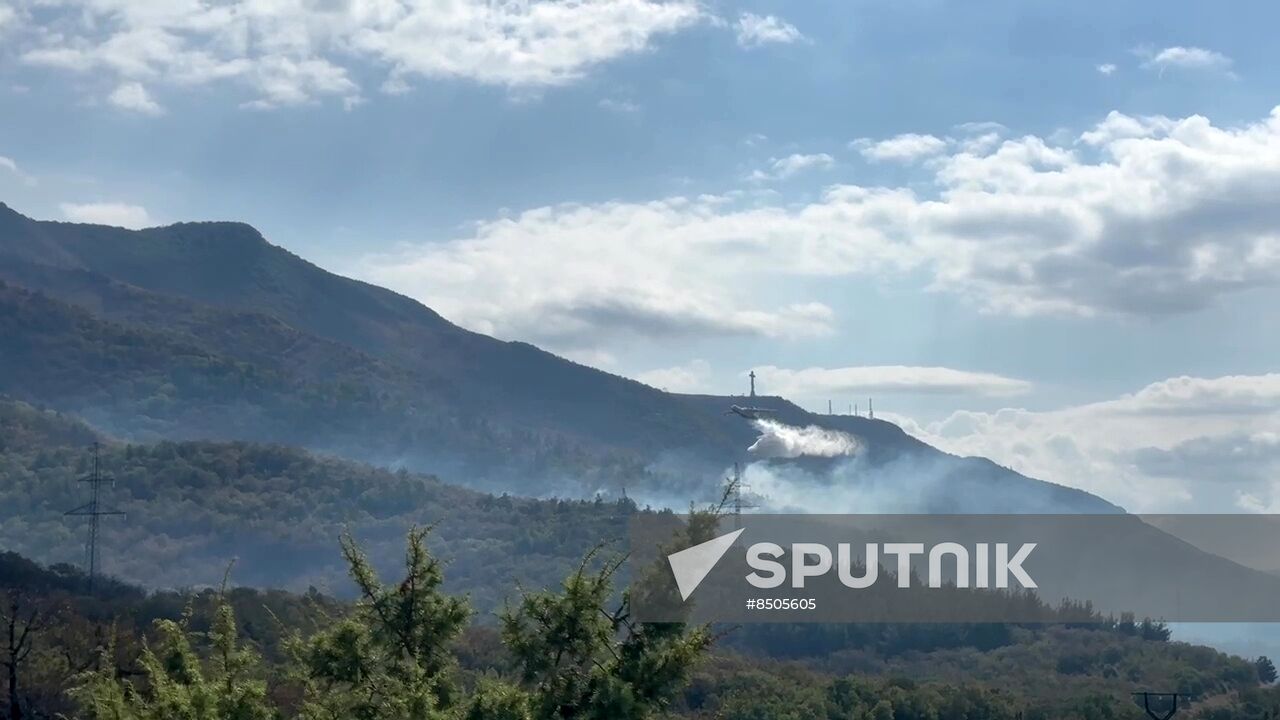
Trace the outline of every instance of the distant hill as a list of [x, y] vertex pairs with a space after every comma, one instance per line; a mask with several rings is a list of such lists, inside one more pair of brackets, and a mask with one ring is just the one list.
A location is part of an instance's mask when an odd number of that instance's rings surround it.
[[[376, 469], [283, 447], [241, 442], [162, 442], [147, 446], [115, 443], [73, 418], [10, 400], [0, 400], [0, 553], [0, 594], [16, 587], [27, 601], [57, 602], [64, 629], [41, 638], [41, 652], [92, 657], [92, 641], [112, 629], [119, 664], [129, 667], [152, 618], [182, 618], [191, 607], [196, 629], [205, 628], [216, 591], [181, 588], [216, 586], [233, 557], [233, 582], [247, 585], [229, 593], [245, 637], [275, 668], [282, 662], [281, 635], [294, 629], [312, 630], [318, 614], [340, 616], [345, 607], [329, 595], [351, 596], [334, 540], [343, 527], [351, 527], [386, 578], [395, 580], [405, 528], [414, 523], [438, 523], [428, 542], [445, 564], [446, 589], [468, 595], [480, 619], [464, 636], [460, 653], [466, 673], [491, 674], [512, 667], [493, 636], [491, 613], [520, 586], [538, 589], [564, 576], [595, 543], [620, 532], [636, 509], [628, 503], [530, 500], [488, 496], [442, 483], [433, 477]], [[1219, 714], [1204, 717], [1260, 720], [1278, 705], [1275, 690], [1260, 689], [1254, 663], [1184, 643], [1169, 642], [1167, 629], [1158, 623], [1078, 619], [1049, 625], [963, 624], [748, 625], [728, 633], [672, 709], [675, 717], [844, 717], [851, 689], [916, 709], [919, 717], [1137, 718], [1127, 696], [1134, 687], [1174, 687], [1193, 696], [1196, 709], [1220, 708]], [[58, 512], [82, 500], [76, 478], [88, 469], [84, 443], [103, 439], [103, 467], [119, 481], [105, 500], [130, 516], [103, 522], [104, 563], [110, 573], [142, 586], [101, 578], [91, 596], [77, 568], [82, 531]], [[67, 713], [66, 679], [55, 671], [24, 675], [29, 701]], [[299, 595], [255, 587], [323, 590]], [[981, 710], [990, 703], [1009, 709], [1001, 714]]]
[[102, 471], [114, 481], [101, 501], [127, 516], [105, 518], [100, 528], [104, 567], [116, 577], [152, 588], [216, 585], [228, 563], [235, 560], [237, 581], [251, 586], [294, 589], [345, 587], [345, 571], [335, 547], [344, 529], [358, 535], [375, 563], [389, 571], [401, 560], [403, 535], [411, 526], [433, 526], [432, 548], [449, 563], [450, 590], [469, 594], [481, 610], [494, 610], [517, 583], [533, 588], [562, 577], [599, 543], [609, 543], [612, 550], [625, 551], [630, 518], [644, 510], [627, 500], [544, 500], [490, 495], [446, 483], [433, 476], [368, 466], [285, 446], [241, 441], [162, 441], [152, 444], [126, 444], [112, 439], [72, 417], [36, 408], [24, 402], [0, 398], [0, 547], [46, 563], [82, 563], [85, 522], [62, 513], [85, 502], [85, 487], [77, 480], [91, 471], [90, 443], [99, 442]]
[[[435, 473], [453, 482], [535, 496], [621, 494], [682, 502], [711, 494], [726, 466], [744, 459], [757, 431], [723, 409], [742, 398], [673, 394], [563, 359], [525, 343], [505, 342], [460, 328], [418, 302], [375, 286], [334, 275], [274, 245], [241, 223], [186, 223], [142, 230], [31, 220], [0, 203], [0, 321], [6, 352], [0, 356], [0, 393], [78, 415], [119, 437], [150, 441], [162, 439], [256, 440], [302, 446], [365, 462]], [[857, 435], [865, 449], [858, 468], [868, 476], [890, 469], [906, 479], [929, 476], [928, 488], [946, 490], [940, 497], [921, 496], [919, 510], [1113, 512], [1119, 508], [1087, 493], [1022, 476], [985, 460], [953, 458], [912, 438], [890, 423], [859, 417], [814, 415], [779, 397], [760, 397], [787, 424], [824, 426]]]
[[100, 525], [103, 567], [117, 577], [149, 587], [175, 588], [217, 585], [229, 562], [235, 561], [237, 582], [257, 587], [345, 589], [345, 567], [337, 550], [341, 532], [353, 531], [379, 566], [390, 571], [402, 560], [404, 534], [412, 526], [433, 526], [432, 547], [450, 562], [450, 590], [469, 594], [481, 611], [493, 611], [518, 582], [532, 588], [566, 575], [598, 543], [625, 539], [628, 518], [637, 508], [630, 502], [543, 500], [493, 496], [444, 483], [432, 476], [375, 468], [279, 445], [244, 442], [195, 441], [132, 445], [110, 441], [78, 421], [16, 401], [0, 399], [0, 551], [8, 550], [49, 563], [82, 563], [86, 523], [62, 513], [85, 502], [85, 487], [76, 481], [92, 470], [86, 444], [100, 439], [102, 471], [116, 482], [103, 492], [102, 503], [127, 515], [105, 518]]

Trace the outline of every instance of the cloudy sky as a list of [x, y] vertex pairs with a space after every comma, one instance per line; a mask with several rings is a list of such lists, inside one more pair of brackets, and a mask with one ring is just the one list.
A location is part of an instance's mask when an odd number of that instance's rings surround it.
[[272, 241], [337, 272], [382, 284], [421, 300], [468, 328], [531, 342], [578, 360], [676, 391], [740, 392], [752, 367], [763, 391], [782, 393], [813, 409], [875, 401], [878, 412], [946, 450], [988, 456], [1032, 475], [1092, 490], [1135, 510], [1280, 510], [1280, 226], [1280, 49], [1271, 38], [1280, 10], [1265, 0], [1235, 3], [1230, 14], [1199, 0], [1163, 2], [1155, 14], [1139, 3], [895, 0], [812, 2], [343, 0], [0, 0], [0, 199], [34, 217], [139, 227], [182, 220], [233, 219], [254, 223]]

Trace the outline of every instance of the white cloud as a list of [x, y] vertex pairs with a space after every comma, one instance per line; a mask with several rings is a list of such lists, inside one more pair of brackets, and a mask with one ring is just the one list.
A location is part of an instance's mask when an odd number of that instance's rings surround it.
[[1106, 146], [1123, 140], [1132, 139], [1150, 138], [1169, 133], [1176, 121], [1160, 116], [1133, 117], [1113, 111], [1092, 129], [1081, 134], [1079, 140], [1083, 143], [1093, 146]]
[[639, 105], [627, 99], [603, 98], [598, 102], [598, 106], [602, 109], [622, 114], [630, 114], [638, 112], [641, 109]]
[[993, 121], [973, 121], [955, 125], [954, 129], [961, 133], [970, 134], [981, 134], [993, 132], [1003, 134], [1009, 129], [1001, 123]]
[[119, 85], [108, 97], [108, 101], [113, 105], [122, 109], [149, 115], [159, 115], [164, 113], [163, 108], [153, 100], [143, 85], [137, 82], [126, 82]]
[[707, 385], [711, 375], [711, 367], [705, 360], [695, 359], [686, 364], [651, 370], [639, 373], [634, 377], [639, 381], [649, 385], [669, 392], [684, 393], [708, 392]]
[[73, 222], [88, 223], [115, 226], [134, 229], [155, 225], [144, 207], [120, 203], [100, 202], [83, 204], [61, 203], [59, 207], [64, 217]]
[[935, 178], [942, 188], [939, 201], [915, 201], [905, 226], [919, 232], [917, 245], [935, 264], [935, 287], [976, 297], [987, 310], [1024, 315], [1056, 311], [1089, 315], [1104, 312], [1155, 315], [1195, 311], [1225, 294], [1247, 288], [1280, 283], [1280, 213], [1265, 199], [1280, 191], [1280, 110], [1261, 122], [1238, 128], [1214, 127], [1206, 118], [1136, 118], [1114, 113], [1080, 138], [1096, 160], [1032, 137], [1006, 141], [987, 156], [956, 155], [939, 162]]
[[1102, 75], [1109, 76], [1115, 73], [1118, 69], [1116, 65], [1112, 63], [1104, 63], [1096, 66], [1096, 70]]
[[942, 367], [896, 366], [861, 366], [834, 368], [813, 367], [802, 369], [793, 369], [765, 366], [755, 368], [759, 386], [768, 388], [769, 393], [808, 400], [851, 396], [862, 397], [869, 394], [888, 393], [903, 395], [965, 395], [999, 397], [1014, 396], [1031, 391], [1031, 382], [990, 373], [968, 371]]
[[398, 74], [414, 74], [432, 77], [460, 77], [490, 84], [509, 86], [557, 86], [577, 79], [591, 66], [646, 49], [655, 36], [678, 31], [699, 21], [703, 15], [697, 4], [691, 1], [655, 2], [648, 0], [597, 0], [593, 2], [567, 3], [540, 1], [525, 3], [499, 3], [479, 1], [452, 3], [444, 10], [436, 3], [415, 3], [412, 9], [402, 6], [394, 19], [353, 35], [352, 46], [393, 65]]
[[1008, 130], [1003, 124], [990, 121], [965, 123], [955, 126], [960, 138], [951, 142], [959, 147], [961, 152], [978, 155], [985, 155], [998, 146]]
[[11, 173], [26, 185], [33, 186], [37, 184], [35, 178], [23, 171], [13, 159], [5, 156], [0, 156], [0, 167]]
[[1158, 70], [1161, 74], [1168, 69], [1210, 70], [1228, 72], [1233, 64], [1232, 59], [1218, 52], [1197, 47], [1172, 46], [1157, 50], [1145, 47], [1136, 49], [1135, 53], [1144, 59], [1143, 68]]
[[906, 418], [894, 418], [910, 433], [951, 453], [988, 457], [1027, 475], [1091, 491], [1137, 512], [1225, 512], [1280, 508], [1280, 435], [1280, 374], [1210, 378], [1179, 377], [1163, 380], [1116, 399], [1042, 412], [1011, 408], [990, 412], [958, 411], [940, 422], [921, 424]]
[[863, 157], [876, 162], [887, 161], [910, 162], [942, 153], [948, 146], [948, 141], [934, 136], [911, 133], [905, 133], [878, 142], [864, 137], [854, 141], [849, 146], [858, 150]]
[[561, 351], [559, 355], [574, 362], [596, 368], [604, 368], [616, 366], [618, 361], [617, 357], [608, 351], [597, 348], [569, 348]]
[[719, 195], [534, 208], [512, 217], [480, 222], [472, 233], [365, 260], [354, 270], [367, 279], [396, 288], [481, 331], [569, 346], [637, 332], [647, 336], [756, 335], [781, 338], [829, 333], [835, 313], [811, 295], [811, 278], [911, 272], [929, 278], [929, 290], [957, 294], [983, 311], [1024, 316], [1040, 314], [1124, 314], [1148, 317], [1193, 312], [1241, 290], [1280, 284], [1280, 108], [1263, 121], [1241, 127], [1216, 127], [1205, 118], [1137, 118], [1113, 113], [1068, 148], [1032, 136], [1000, 141], [984, 153], [965, 149], [929, 161], [936, 194], [926, 198], [913, 189], [833, 185], [809, 203], [785, 204], [739, 191]]
[[752, 48], [772, 43], [788, 44], [798, 42], [806, 39], [804, 35], [793, 25], [773, 15], [761, 16], [750, 13], [743, 13], [739, 18], [736, 24], [737, 41], [740, 46], [746, 48]]
[[[1126, 457], [1134, 466], [1147, 475], [1170, 478], [1196, 483], [1204, 482], [1216, 485], [1229, 494], [1232, 489], [1237, 491], [1232, 497], [1238, 507], [1249, 510], [1264, 509], [1269, 512], [1280, 506], [1280, 496], [1270, 484], [1280, 477], [1280, 435], [1270, 431], [1239, 432], [1189, 439], [1169, 448], [1143, 447], [1129, 452]], [[1261, 487], [1267, 496], [1264, 501], [1257, 489]]]
[[1210, 379], [1182, 376], [1150, 384], [1134, 394], [1125, 396], [1113, 402], [1110, 407], [1121, 413], [1161, 415], [1193, 415], [1226, 416], [1267, 414], [1280, 410], [1280, 374], [1250, 376], [1244, 375], [1219, 377]]
[[831, 155], [824, 153], [816, 154], [793, 154], [783, 158], [771, 158], [768, 171], [756, 169], [748, 176], [750, 180], [759, 181], [788, 179], [799, 173], [812, 169], [822, 169], [834, 167], [835, 161]]
[[703, 12], [694, 0], [594, 0], [583, 2], [532, 1], [516, 3], [463, 0], [443, 4], [427, 0], [378, 0], [352, 3], [262, 2], [255, 0], [156, 2], [137, 0], [68, 0], [43, 8], [41, 24], [23, 26], [18, 45], [23, 62], [75, 72], [105, 74], [114, 85], [132, 81], [181, 87], [231, 80], [247, 85], [255, 95], [243, 105], [258, 109], [302, 104], [326, 97], [359, 98], [355, 63], [365, 63], [385, 72], [384, 91], [404, 92], [413, 77], [456, 78], [515, 89], [562, 85], [581, 78], [590, 68], [622, 56], [646, 50], [657, 36], [676, 32], [703, 20]]
[[985, 155], [999, 145], [1003, 138], [1000, 133], [993, 131], [978, 135], [965, 138], [959, 142], [959, 147], [962, 152], [974, 155]]
[[[1030, 392], [1032, 383], [991, 373], [968, 371], [942, 367], [900, 366], [867, 366], [791, 369], [767, 365], [754, 367], [757, 385], [765, 394], [782, 396], [797, 402], [820, 405], [826, 400], [892, 393], [896, 395], [941, 395], [987, 397], [1011, 397]], [[713, 382], [712, 368], [705, 360], [695, 359], [684, 364], [641, 372], [635, 378], [649, 385], [674, 392], [697, 393], [730, 392]], [[745, 388], [747, 379], [744, 372], [740, 377]]]
[[[821, 227], [830, 221], [822, 207], [794, 213], [775, 208], [727, 210], [734, 200], [717, 195], [694, 198], [675, 197], [649, 203], [613, 203], [535, 208], [511, 218], [482, 222], [471, 236], [445, 243], [426, 243], [394, 254], [368, 257], [354, 270], [357, 274], [420, 299], [452, 319], [474, 329], [508, 338], [534, 339], [558, 349], [605, 343], [608, 339], [638, 335], [648, 337], [760, 336], [779, 338], [828, 334], [834, 313], [828, 307], [802, 296], [767, 304], [755, 286], [738, 282], [744, 272], [787, 265], [795, 269], [824, 259], [803, 248], [806, 234], [800, 226]], [[837, 251], [857, 255], [857, 244]], [[885, 252], [866, 252], [867, 258], [883, 258]]]

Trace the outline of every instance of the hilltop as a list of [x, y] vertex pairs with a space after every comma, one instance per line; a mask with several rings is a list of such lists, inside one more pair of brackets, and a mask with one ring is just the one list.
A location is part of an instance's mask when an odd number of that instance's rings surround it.
[[[460, 328], [420, 303], [385, 289], [335, 275], [270, 243], [251, 227], [240, 223], [189, 223], [139, 230], [32, 220], [0, 204], [0, 321], [8, 350], [0, 359], [0, 394], [78, 415], [117, 437], [134, 440], [248, 440], [300, 446], [371, 464], [426, 472], [472, 487], [537, 496], [631, 495], [664, 499], [700, 498], [713, 492], [725, 467], [744, 459], [757, 431], [724, 409], [742, 398], [673, 394], [573, 362], [521, 342], [506, 342]], [[864, 448], [859, 471], [899, 471], [907, 465], [949, 491], [939, 506], [952, 507], [959, 498], [976, 504], [970, 511], [1114, 512], [1119, 509], [1087, 493], [1023, 476], [985, 460], [949, 456], [903, 433], [893, 424], [864, 417], [816, 415], [776, 396], [753, 399], [776, 409], [782, 423], [828, 427], [858, 436]]]

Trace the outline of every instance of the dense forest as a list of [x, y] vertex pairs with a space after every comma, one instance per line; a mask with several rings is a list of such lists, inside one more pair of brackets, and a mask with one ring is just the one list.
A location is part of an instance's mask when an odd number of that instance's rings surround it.
[[[0, 281], [0, 332], [6, 339], [5, 353], [0, 354], [0, 392], [82, 415], [118, 435], [140, 439], [257, 439], [325, 449], [366, 460], [425, 465], [455, 469], [457, 457], [468, 457], [468, 475], [484, 486], [484, 478], [502, 479], [513, 460], [540, 486], [552, 477], [574, 477], [573, 491], [602, 484], [612, 490], [625, 481], [640, 487], [651, 480], [640, 458], [616, 449], [584, 447], [583, 442], [556, 430], [498, 423], [487, 416], [458, 417], [436, 393], [447, 391], [355, 351], [318, 340], [310, 341], [267, 317], [193, 307], [192, 332], [179, 332], [167, 325], [139, 325], [114, 322], [48, 296]], [[164, 305], [171, 315], [185, 304], [145, 295], [146, 302]], [[293, 349], [271, 361], [268, 350], [284, 345]]]
[[[20, 620], [34, 611], [55, 618], [34, 635], [22, 703], [59, 712], [82, 712], [87, 677], [96, 696], [152, 692], [144, 647], [161, 647], [202, 659], [216, 673], [215, 623], [229, 610], [235, 618], [237, 648], [252, 650], [255, 665], [238, 681], [260, 683], [264, 712], [299, 715], [298, 661], [289, 644], [356, 612], [368, 588], [347, 580], [355, 554], [343, 555], [338, 539], [353, 528], [362, 563], [386, 577], [403, 570], [404, 534], [415, 526], [434, 525], [427, 539], [440, 576], [435, 590], [468, 608], [447, 653], [456, 661], [458, 693], [468, 694], [502, 675], [517, 688], [541, 685], [522, 674], [510, 627], [510, 607], [524, 607], [524, 592], [554, 594], [602, 539], [621, 538], [628, 517], [643, 510], [628, 502], [536, 500], [489, 495], [448, 485], [428, 476], [372, 468], [285, 447], [250, 443], [170, 442], [142, 445], [114, 442], [76, 419], [9, 400], [0, 404], [0, 470], [5, 477], [0, 525], [4, 546], [55, 563], [45, 567], [11, 552], [0, 563], [0, 583], [16, 601], [4, 612]], [[1170, 640], [1160, 623], [1093, 616], [1079, 608], [1061, 608], [1062, 622], [1039, 625], [764, 625], [711, 629], [717, 639], [663, 700], [662, 711], [695, 718], [899, 718], [1128, 717], [1126, 694], [1134, 688], [1174, 686], [1201, 699], [1201, 709], [1263, 707], [1272, 696], [1261, 690], [1257, 664]], [[103, 501], [128, 512], [127, 521], [104, 519], [102, 545], [106, 567], [135, 581], [101, 580], [91, 593], [78, 569], [83, 530], [60, 515], [84, 499], [78, 479], [92, 470], [92, 442], [100, 442], [102, 467], [117, 481]], [[206, 589], [145, 591], [137, 583], [150, 586]], [[250, 589], [287, 584], [298, 592]], [[234, 584], [218, 590], [229, 565]], [[156, 717], [136, 708], [119, 717]], [[114, 667], [115, 681], [101, 675], [103, 667]], [[597, 600], [618, 602], [615, 591]]]
[[[385, 467], [404, 467], [473, 488], [538, 497], [632, 496], [646, 501], [709, 500], [725, 468], [747, 459], [757, 430], [724, 410], [741, 397], [674, 394], [560, 358], [526, 343], [505, 342], [460, 328], [411, 298], [329, 273], [270, 243], [252, 227], [236, 223], [185, 223], [142, 231], [32, 220], [0, 203], [0, 333], [7, 341], [0, 359], [0, 394], [77, 415], [120, 438], [148, 444], [160, 440], [236, 440], [285, 444]], [[858, 436], [861, 464], [927, 470], [929, 485], [957, 490], [936, 502], [942, 508], [973, 505], [972, 512], [1115, 512], [1119, 508], [1081, 491], [1032, 479], [979, 458], [958, 458], [938, 451], [881, 419], [810, 413], [783, 398], [763, 395], [753, 401], [770, 407], [782, 423], [825, 427]]]
[[[474, 720], [681, 718], [737, 720], [1012, 720], [1022, 718], [1098, 720], [1143, 717], [1128, 695], [1132, 689], [1177, 684], [1199, 718], [1259, 720], [1280, 709], [1280, 691], [1268, 687], [1276, 671], [1265, 657], [1253, 662], [1173, 641], [1160, 623], [1127, 619], [1028, 626], [817, 626], [783, 625], [722, 628], [630, 622], [628, 594], [616, 591], [616, 562], [606, 554], [591, 554], [549, 589], [523, 591], [490, 623], [478, 623], [467, 599], [444, 591], [445, 566], [431, 551], [431, 533], [415, 529], [389, 582], [381, 580], [356, 541], [345, 538], [337, 554], [347, 566], [354, 601], [339, 601], [313, 590], [301, 595], [222, 584], [202, 591], [148, 591], [106, 578], [89, 588], [85, 574], [68, 565], [44, 567], [12, 553], [0, 554], [0, 644], [0, 663], [13, 668], [7, 715], [14, 718], [67, 717], [163, 720], [174, 718], [463, 718]], [[691, 528], [686, 545], [703, 537]]]
[[[144, 647], [160, 642], [211, 663], [216, 650], [210, 629], [227, 607], [236, 619], [236, 641], [259, 658], [251, 675], [262, 687], [271, 713], [299, 714], [296, 658], [288, 651], [291, 636], [306, 636], [355, 611], [367, 589], [348, 580], [353, 554], [342, 555], [339, 539], [349, 529], [369, 570], [387, 576], [403, 568], [405, 532], [431, 525], [428, 541], [441, 573], [437, 592], [467, 606], [467, 616], [449, 650], [457, 662], [459, 687], [475, 689], [496, 673], [520, 679], [507, 617], [531, 593], [554, 591], [604, 539], [606, 552], [623, 551], [626, 520], [644, 510], [627, 501], [534, 500], [490, 495], [449, 485], [431, 476], [374, 468], [278, 445], [204, 441], [133, 444], [114, 441], [75, 418], [14, 401], [0, 401], [0, 543], [11, 551], [0, 565], [1, 583], [17, 601], [4, 612], [21, 620], [31, 604], [55, 620], [34, 635], [26, 704], [75, 712], [86, 672], [110, 659], [117, 675], [143, 693], [149, 681]], [[711, 629], [718, 641], [688, 667], [687, 683], [671, 690], [663, 711], [696, 718], [899, 718], [1128, 717], [1127, 693], [1135, 688], [1172, 686], [1199, 697], [1201, 709], [1264, 707], [1272, 695], [1261, 690], [1258, 664], [1174, 641], [1160, 623], [1099, 617], [1084, 608], [1054, 608], [1061, 620], [1041, 625], [763, 625]], [[84, 501], [79, 479], [90, 472], [95, 441], [103, 470], [116, 480], [103, 502], [128, 512], [126, 521], [103, 520], [102, 549], [107, 570], [132, 582], [108, 579], [89, 592], [80, 570], [83, 529], [60, 514]], [[96, 675], [95, 693], [127, 692]], [[296, 592], [251, 590], [251, 586], [290, 587]], [[218, 591], [230, 565], [235, 583]], [[148, 591], [138, 587], [205, 588]], [[599, 603], [620, 599], [613, 591]]]
[[[474, 605], [487, 612], [501, 605], [500, 590], [560, 577], [590, 548], [602, 541], [622, 542], [635, 505], [627, 501], [537, 500], [488, 495], [443, 483], [432, 476], [374, 468], [282, 446], [240, 442], [161, 442], [150, 446], [102, 441], [100, 463], [116, 484], [104, 492], [103, 502], [127, 514], [127, 521], [103, 519], [101, 543], [107, 568], [119, 577], [151, 587], [208, 586], [219, 581], [217, 568], [238, 557], [237, 578], [245, 584], [297, 589], [328, 588], [346, 574], [334, 551], [337, 537], [350, 526], [380, 569], [395, 564], [404, 532], [413, 525], [434, 526], [434, 547], [450, 564], [450, 591], [471, 594]], [[0, 401], [0, 538], [0, 546], [46, 562], [80, 562], [84, 528], [61, 513], [83, 503], [85, 489], [77, 480], [91, 471], [92, 455], [86, 447], [99, 436], [81, 422], [20, 403]]]
[[[1258, 720], [1280, 711], [1273, 665], [1175, 641], [1159, 620], [1100, 616], [1089, 605], [994, 597], [991, 602], [1036, 602], [1042, 623], [691, 626], [635, 623], [629, 614], [634, 568], [621, 564], [630, 519], [656, 510], [630, 499], [660, 496], [674, 506], [718, 495], [724, 466], [742, 458], [756, 431], [723, 411], [730, 398], [674, 395], [566, 361], [530, 346], [469, 333], [408, 298], [324, 272], [235, 223], [186, 224], [143, 231], [31, 221], [0, 205], [0, 661], [6, 693], [0, 718], [227, 719], [510, 720], [684, 718], [690, 720], [1128, 720], [1143, 717], [1130, 693], [1144, 689], [1186, 692], [1196, 718]], [[1027, 478], [988, 461], [941, 454], [882, 420], [810, 414], [780, 398], [764, 398], [785, 422], [832, 428], [859, 438], [858, 483], [916, 477], [931, 490], [916, 511], [1119, 512], [1119, 508], [1086, 493]], [[84, 523], [63, 513], [84, 503], [95, 461], [110, 480], [101, 502], [126, 514], [101, 520], [99, 577], [84, 575]], [[679, 539], [688, 545], [714, 532], [715, 506]], [[829, 458], [787, 466], [819, 475], [831, 471]]]

